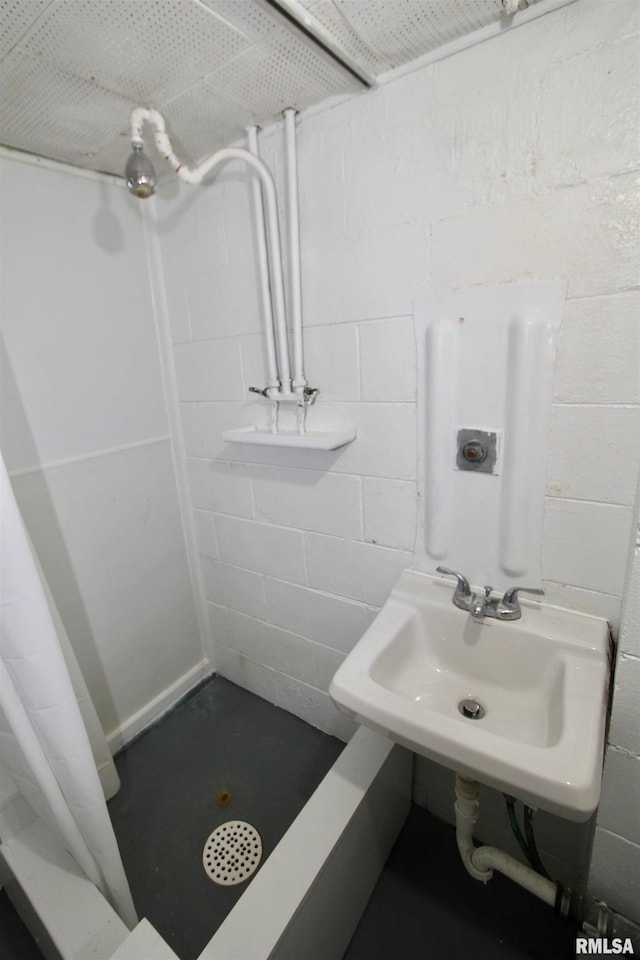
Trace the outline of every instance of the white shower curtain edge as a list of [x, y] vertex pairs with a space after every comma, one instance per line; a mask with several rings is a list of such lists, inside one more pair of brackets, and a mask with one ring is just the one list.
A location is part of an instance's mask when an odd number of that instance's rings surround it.
[[0, 456], [0, 502], [2, 506], [2, 538], [0, 542], [0, 605], [3, 613], [0, 634], [0, 756], [13, 780], [21, 782], [28, 801], [44, 820], [58, 832], [61, 840], [91, 880], [106, 894], [128, 926], [136, 925], [137, 917], [116, 842], [87, 733], [66, 664], [50, 604], [3, 461]]

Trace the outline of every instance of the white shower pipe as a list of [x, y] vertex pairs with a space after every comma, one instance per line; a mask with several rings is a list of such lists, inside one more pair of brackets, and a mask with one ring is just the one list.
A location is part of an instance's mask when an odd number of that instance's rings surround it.
[[[269, 265], [261, 183], [257, 178], [253, 178], [252, 186], [256, 233], [259, 275], [262, 298], [269, 383], [266, 392], [268, 397], [275, 397], [279, 394], [280, 382], [276, 354], [269, 276]], [[249, 149], [254, 156], [259, 158], [257, 126], [247, 127], [247, 133]], [[278, 399], [271, 399], [271, 427], [273, 434], [278, 432]]]
[[477, 819], [479, 783], [456, 774], [455, 802], [456, 836], [458, 848], [465, 867], [471, 876], [486, 883], [493, 877], [493, 870], [497, 870], [550, 905], [555, 907], [558, 896], [558, 885], [499, 849], [489, 846], [475, 847], [473, 841], [474, 828]]
[[302, 323], [300, 245], [298, 188], [297, 173], [297, 156], [295, 132], [296, 109], [289, 108], [284, 111], [285, 125], [287, 165], [288, 218], [289, 230], [291, 294], [291, 307], [294, 341], [293, 388], [303, 388], [306, 384], [303, 365]]
[[[270, 399], [293, 400], [287, 342], [287, 333], [281, 247], [277, 208], [277, 196], [273, 178], [265, 164], [248, 150], [241, 148], [228, 147], [217, 150], [195, 167], [187, 167], [175, 154], [166, 131], [164, 117], [154, 108], [136, 107], [131, 112], [130, 119], [132, 144], [143, 144], [142, 128], [145, 121], [153, 127], [156, 146], [161, 154], [184, 182], [191, 184], [200, 184], [206, 175], [220, 165], [231, 160], [243, 160], [258, 174], [264, 193], [267, 233], [269, 246], [269, 257], [271, 289], [278, 342], [279, 373], [280, 387], [277, 397], [273, 388], [267, 388]], [[267, 339], [273, 341], [273, 324], [267, 330]]]
[[305, 388], [307, 384], [304, 372], [303, 349], [300, 242], [298, 182], [297, 175], [297, 157], [295, 127], [296, 109], [289, 108], [284, 111], [287, 161], [287, 185], [290, 259], [291, 305], [294, 355], [293, 368], [293, 387], [298, 398], [299, 424], [304, 430], [304, 417], [306, 409]]

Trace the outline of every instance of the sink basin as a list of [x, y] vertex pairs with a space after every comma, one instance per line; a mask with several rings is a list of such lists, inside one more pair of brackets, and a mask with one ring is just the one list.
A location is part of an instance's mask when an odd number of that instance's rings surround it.
[[585, 820], [594, 812], [599, 800], [610, 670], [608, 625], [605, 620], [522, 599], [522, 616], [518, 621], [473, 620], [468, 613], [452, 606], [452, 584], [414, 571], [404, 571], [377, 617], [335, 674], [329, 692], [338, 707], [353, 718], [415, 751], [460, 773], [522, 799], [525, 803], [574, 820]]

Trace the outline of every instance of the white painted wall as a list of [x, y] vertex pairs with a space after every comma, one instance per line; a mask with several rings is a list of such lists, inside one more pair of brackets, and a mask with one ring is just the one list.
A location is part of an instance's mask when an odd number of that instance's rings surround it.
[[3, 158], [1, 171], [2, 345], [2, 414], [0, 443], [22, 511], [104, 727], [114, 746], [153, 717], [167, 700], [201, 675], [203, 655], [197, 628], [178, 503], [139, 209], [123, 190], [109, 181], [79, 177], [63, 170]]
[[[619, 648], [615, 679], [614, 707], [605, 762], [602, 798], [598, 814], [589, 880], [590, 893], [596, 898], [617, 905], [621, 912], [638, 920], [638, 905], [640, 901], [640, 763], [639, 757], [640, 723], [640, 526], [637, 526], [634, 540], [619, 640]], [[640, 487], [637, 504], [640, 510]]]
[[[568, 294], [557, 359], [542, 551], [543, 574], [548, 601], [607, 617], [617, 633], [631, 533], [638, 462], [638, 352], [637, 233], [633, 222], [638, 170], [638, 8], [632, 1], [579, 2], [378, 89], [301, 117], [299, 138], [304, 304], [308, 379], [322, 391], [309, 423], [326, 413], [357, 423], [358, 440], [342, 450], [326, 453], [231, 446], [219, 439], [222, 429], [251, 423], [256, 408], [246, 400], [249, 385], [265, 385], [255, 255], [249, 226], [250, 196], [244, 171], [234, 166], [199, 191], [172, 184], [159, 201], [160, 231], [190, 474], [218, 669], [223, 674], [340, 737], [350, 730], [325, 693], [330, 676], [376, 613], [401, 570], [413, 563], [416, 508], [416, 365], [412, 312], [415, 299], [490, 284], [537, 279], [568, 279]], [[630, 776], [615, 820], [626, 874], [639, 867], [636, 805]], [[631, 723], [637, 651], [619, 668], [613, 730]], [[588, 859], [588, 832], [558, 847], [564, 826], [556, 822], [549, 845], [580, 876]], [[272, 128], [263, 135], [263, 154], [281, 179], [282, 132]], [[628, 764], [638, 770], [638, 730], [628, 740]]]

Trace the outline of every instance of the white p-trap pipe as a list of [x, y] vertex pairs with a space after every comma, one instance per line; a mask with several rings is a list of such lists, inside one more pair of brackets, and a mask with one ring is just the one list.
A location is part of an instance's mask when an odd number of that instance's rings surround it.
[[282, 394], [291, 394], [291, 379], [287, 343], [287, 333], [281, 247], [277, 208], [277, 198], [274, 180], [266, 165], [249, 151], [243, 148], [228, 147], [217, 150], [195, 167], [187, 167], [175, 154], [166, 131], [164, 119], [158, 111], [152, 108], [136, 107], [131, 112], [131, 132], [132, 142], [143, 143], [142, 126], [146, 120], [153, 128], [156, 145], [160, 153], [183, 181], [192, 184], [199, 184], [207, 174], [225, 162], [232, 160], [243, 160], [259, 175], [263, 190], [268, 238], [271, 287], [278, 343], [280, 386]]
[[477, 818], [479, 785], [477, 781], [471, 780], [456, 774], [456, 800], [455, 804], [456, 836], [459, 851], [464, 864], [471, 876], [486, 883], [492, 878], [494, 869], [499, 871], [550, 905], [555, 906], [558, 890], [557, 885], [520, 862], [505, 852], [490, 846], [475, 847], [473, 843], [473, 832]]
[[485, 845], [476, 848], [472, 856], [472, 863], [476, 869], [490, 871], [497, 870], [553, 907], [556, 903], [557, 885], [500, 849]]

